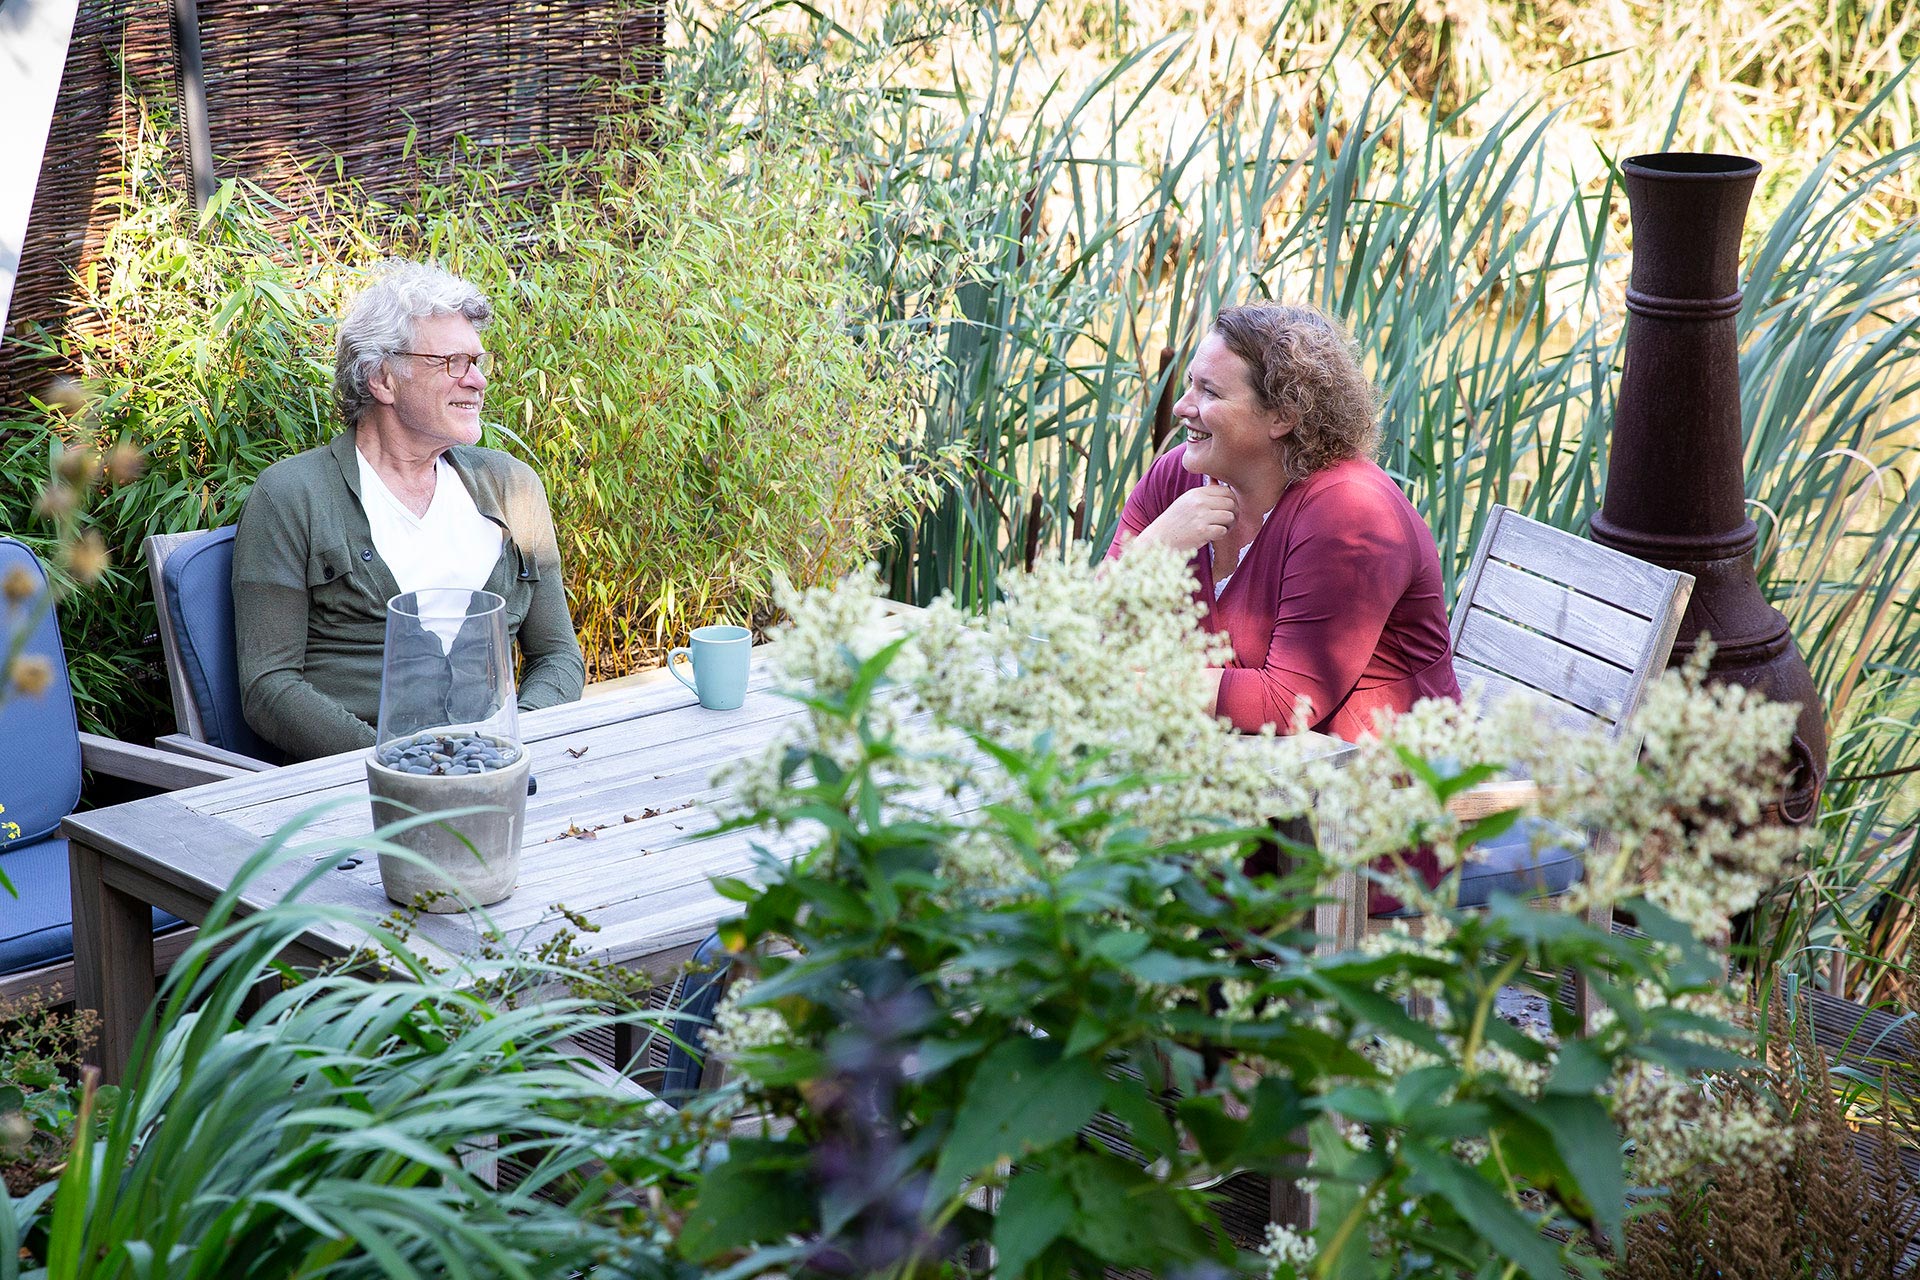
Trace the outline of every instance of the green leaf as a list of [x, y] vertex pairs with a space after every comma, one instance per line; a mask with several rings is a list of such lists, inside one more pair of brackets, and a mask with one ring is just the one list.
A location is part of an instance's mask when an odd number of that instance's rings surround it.
[[1612, 1065], [1589, 1041], [1570, 1039], [1562, 1042], [1553, 1071], [1544, 1087], [1544, 1094], [1576, 1096], [1591, 1095], [1607, 1085], [1612, 1075]]
[[1240, 1149], [1233, 1156], [1236, 1163], [1268, 1163], [1278, 1160], [1291, 1160], [1303, 1151], [1300, 1131], [1308, 1118], [1305, 1100], [1293, 1080], [1271, 1075], [1256, 1083]]
[[1176, 1105], [1176, 1111], [1182, 1123], [1193, 1136], [1206, 1160], [1216, 1166], [1223, 1164], [1239, 1146], [1244, 1130], [1244, 1122], [1233, 1119], [1227, 1112], [1223, 1099], [1218, 1094], [1203, 1093], [1182, 1097]]
[[1330, 1119], [1322, 1116], [1309, 1124], [1309, 1144], [1312, 1155], [1312, 1167], [1320, 1172], [1315, 1237], [1325, 1280], [1363, 1280], [1374, 1275], [1367, 1231], [1354, 1229], [1341, 1237], [1337, 1252], [1333, 1252], [1336, 1234], [1357, 1215], [1368, 1212], [1360, 1203], [1362, 1184], [1369, 1179], [1361, 1166], [1366, 1158], [1343, 1139]]
[[1450, 1157], [1403, 1143], [1400, 1156], [1426, 1186], [1444, 1198], [1462, 1218], [1504, 1257], [1535, 1280], [1564, 1280], [1565, 1270], [1559, 1250], [1547, 1242], [1532, 1222], [1511, 1205], [1499, 1190], [1477, 1173]]
[[1593, 1095], [1576, 1097], [1552, 1096], [1539, 1098], [1528, 1115], [1549, 1132], [1555, 1149], [1575, 1181], [1581, 1198], [1590, 1206], [1595, 1221], [1608, 1239], [1618, 1241], [1626, 1194], [1620, 1137], [1604, 1105]]
[[992, 1239], [997, 1255], [997, 1274], [1011, 1278], [1022, 1275], [1027, 1265], [1067, 1231], [1075, 1216], [1075, 1200], [1067, 1187], [1045, 1171], [1023, 1169], [1010, 1180], [995, 1218]]
[[1118, 1264], [1145, 1256], [1166, 1259], [1196, 1259], [1209, 1253], [1207, 1238], [1183, 1211], [1169, 1188], [1147, 1176], [1135, 1163], [1105, 1154], [1076, 1156], [1062, 1172], [1077, 1205], [1071, 1235], [1105, 1261]]
[[1137, 980], [1158, 985], [1178, 985], [1199, 978], [1233, 976], [1240, 972], [1239, 967], [1233, 963], [1180, 956], [1165, 951], [1156, 951], [1144, 954], [1126, 964], [1124, 969]]
[[1064, 1051], [1065, 1055], [1071, 1057], [1087, 1053], [1102, 1044], [1108, 1035], [1108, 1028], [1094, 1015], [1083, 1013], [1075, 1021], [1068, 1035]]
[[813, 1220], [813, 1203], [805, 1149], [791, 1144], [737, 1140], [729, 1145], [727, 1160], [705, 1169], [696, 1186], [694, 1206], [683, 1222], [678, 1244], [696, 1262], [708, 1261], [728, 1250], [759, 1242], [770, 1242], [808, 1229]]
[[1022, 1038], [1000, 1045], [981, 1062], [954, 1117], [952, 1132], [935, 1167], [932, 1195], [940, 1201], [954, 1194], [966, 1179], [991, 1168], [997, 1162], [1071, 1138], [1096, 1112], [1107, 1081], [1099, 1065], [1085, 1057], [1064, 1057], [1052, 1042]]
[[1148, 949], [1152, 941], [1149, 935], [1143, 932], [1127, 931], [1105, 932], [1096, 939], [1090, 949], [1094, 955], [1110, 963], [1118, 965], [1134, 960]]
[[1127, 1127], [1129, 1140], [1148, 1162], [1173, 1153], [1178, 1139], [1165, 1108], [1150, 1092], [1145, 1082], [1126, 1073], [1110, 1079], [1105, 1099], [1106, 1108]]
[[1456, 838], [1457, 844], [1464, 849], [1495, 838], [1509, 831], [1523, 816], [1522, 810], [1515, 808], [1492, 813], [1464, 827]]

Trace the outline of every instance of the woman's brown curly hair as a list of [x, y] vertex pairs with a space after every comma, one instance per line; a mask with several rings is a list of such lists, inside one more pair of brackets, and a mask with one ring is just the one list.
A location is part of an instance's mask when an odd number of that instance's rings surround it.
[[1245, 364], [1260, 404], [1269, 411], [1281, 413], [1294, 423], [1294, 429], [1280, 441], [1283, 465], [1289, 480], [1299, 480], [1339, 461], [1371, 455], [1378, 446], [1378, 393], [1361, 368], [1352, 339], [1340, 321], [1309, 305], [1256, 304], [1223, 308], [1210, 327]]

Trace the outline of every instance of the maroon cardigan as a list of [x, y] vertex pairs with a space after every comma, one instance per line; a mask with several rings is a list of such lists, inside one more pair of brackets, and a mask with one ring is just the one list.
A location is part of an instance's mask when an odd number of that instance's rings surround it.
[[[1191, 559], [1208, 630], [1229, 636], [1235, 659], [1222, 674], [1216, 711], [1241, 731], [1255, 732], [1267, 723], [1289, 731], [1298, 695], [1311, 699], [1310, 727], [1351, 741], [1372, 733], [1375, 710], [1404, 711], [1424, 697], [1458, 697], [1436, 545], [1430, 530], [1392, 479], [1370, 460], [1352, 459], [1326, 468], [1288, 487], [1216, 602], [1212, 556], [1204, 546]], [[1158, 459], [1128, 497], [1108, 558], [1114, 558], [1183, 492], [1206, 482], [1183, 468], [1184, 443]]]

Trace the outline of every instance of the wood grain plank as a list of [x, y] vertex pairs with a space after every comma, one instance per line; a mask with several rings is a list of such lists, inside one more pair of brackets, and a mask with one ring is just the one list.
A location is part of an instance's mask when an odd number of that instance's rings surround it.
[[276, 767], [268, 762], [193, 739], [181, 733], [158, 735], [153, 742], [156, 749], [196, 759], [206, 760], [229, 765], [247, 772], [260, 772]]
[[155, 970], [149, 905], [108, 885], [104, 872], [105, 855], [84, 841], [70, 837], [68, 849], [73, 920], [75, 1008], [95, 1010], [99, 1016], [96, 1039], [86, 1055], [89, 1062], [100, 1068], [105, 1083], [119, 1084], [131, 1057], [141, 1019], [155, 991]]
[[[1695, 580], [1692, 575], [1675, 571], [1670, 574], [1669, 593], [1666, 604], [1646, 633], [1644, 650], [1636, 662], [1633, 680], [1623, 699], [1622, 721], [1628, 721], [1644, 699], [1648, 686], [1666, 668]], [[1633, 732], [1630, 724], [1621, 731]]]
[[1489, 557], [1520, 566], [1586, 594], [1649, 618], [1657, 616], [1668, 590], [1663, 569], [1509, 511], [1491, 535]]
[[227, 764], [198, 759], [83, 732], [78, 735], [84, 768], [112, 777], [165, 790], [192, 788], [236, 778], [252, 776], [252, 772]]
[[1607, 717], [1599, 716], [1456, 655], [1454, 665], [1457, 680], [1464, 692], [1479, 685], [1491, 704], [1510, 697], [1519, 698], [1535, 706], [1552, 724], [1580, 730], [1598, 727], [1613, 730], [1614, 722]]
[[158, 603], [157, 612], [159, 633], [177, 730], [190, 739], [201, 740], [205, 738], [205, 725], [198, 706], [192, 695], [164, 591], [163, 572], [165, 563], [182, 545], [196, 541], [206, 533], [202, 529], [181, 533], [148, 535], [142, 544], [153, 599]]
[[[768, 697], [752, 701], [737, 712], [654, 715], [641, 722], [621, 722], [530, 745], [539, 792], [527, 801], [528, 832], [619, 820], [622, 813], [681, 800], [652, 784], [675, 778], [682, 793], [706, 791], [710, 775], [723, 763], [758, 753], [799, 710], [785, 700]], [[218, 815], [263, 836], [323, 799], [366, 796], [364, 759], [359, 772], [328, 787], [225, 809]], [[333, 818], [315, 829], [370, 831], [369, 819]], [[704, 714], [730, 717], [724, 725], [702, 720]]]
[[1490, 511], [1487, 524], [1475, 546], [1468, 571], [1458, 586], [1455, 605], [1450, 620], [1450, 644], [1457, 651], [1459, 643], [1461, 626], [1477, 591], [1496, 532], [1506, 518], [1516, 514], [1503, 505], [1495, 504]]
[[[624, 749], [649, 749], [662, 743], [733, 730], [798, 713], [796, 705], [765, 688], [750, 691], [746, 702], [737, 711], [717, 712], [702, 709], [676, 681], [671, 691], [647, 687], [587, 703], [572, 703], [522, 716], [522, 737], [533, 753], [535, 774], [545, 794], [551, 775], [556, 790], [567, 790], [563, 778], [577, 766], [589, 772], [601, 766], [589, 758], [599, 746], [602, 761]], [[210, 815], [227, 815], [258, 805], [283, 803], [283, 813], [307, 807], [299, 799], [365, 783], [365, 751], [356, 751], [290, 766], [258, 779], [253, 785], [224, 788], [219, 793], [195, 798], [195, 808]], [[566, 754], [568, 748], [587, 751], [578, 757]]]
[[[524, 714], [521, 718], [522, 739], [531, 746], [586, 729], [615, 725], [677, 706], [695, 706], [693, 698], [676, 682], [671, 690], [654, 686], [629, 690], [591, 703], [573, 703]], [[358, 781], [364, 783], [365, 751], [356, 750], [284, 767], [250, 785], [222, 789], [216, 796], [196, 799], [196, 809], [216, 816], [255, 804], [329, 790]]]
[[[522, 714], [521, 721], [522, 737], [527, 741], [543, 740], [613, 721], [651, 715], [664, 710], [693, 708], [699, 705], [694, 695], [675, 679], [629, 686], [610, 696], [564, 704]], [[765, 646], [754, 646], [747, 690], [750, 699], [755, 694], [771, 694], [775, 683], [769, 665], [764, 660]], [[706, 712], [711, 716], [728, 713]]]
[[1471, 601], [1472, 607], [1486, 610], [1631, 671], [1643, 659], [1648, 633], [1656, 629], [1656, 622], [1498, 561], [1489, 561]]
[[[330, 869], [346, 854], [337, 841], [291, 841], [270, 865], [248, 868], [264, 842], [224, 822], [193, 811], [167, 795], [73, 815], [63, 822], [63, 833], [96, 849], [122, 867], [149, 876], [177, 893], [166, 894], [168, 909], [195, 922], [203, 920], [207, 907], [245, 872], [249, 872], [241, 909], [250, 911], [284, 899], [303, 879], [312, 878], [300, 897], [308, 903], [342, 909], [372, 922], [392, 910], [384, 895], [348, 875]], [[434, 916], [421, 919], [415, 933], [426, 943], [458, 955], [472, 944], [472, 929], [453, 917]], [[319, 950], [328, 950], [326, 930], [320, 930]], [[365, 931], [356, 929], [338, 934], [358, 939]]]
[[1613, 721], [1631, 684], [1632, 673], [1518, 626], [1475, 607], [1465, 619], [1455, 661], [1463, 659]]

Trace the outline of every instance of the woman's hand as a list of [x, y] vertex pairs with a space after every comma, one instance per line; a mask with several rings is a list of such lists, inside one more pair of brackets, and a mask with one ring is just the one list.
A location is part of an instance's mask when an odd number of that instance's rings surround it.
[[1138, 535], [1137, 541], [1158, 543], [1184, 554], [1189, 554], [1218, 539], [1232, 526], [1238, 511], [1238, 498], [1233, 489], [1224, 483], [1211, 483], [1184, 492]]

